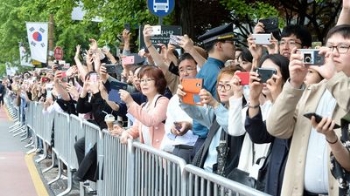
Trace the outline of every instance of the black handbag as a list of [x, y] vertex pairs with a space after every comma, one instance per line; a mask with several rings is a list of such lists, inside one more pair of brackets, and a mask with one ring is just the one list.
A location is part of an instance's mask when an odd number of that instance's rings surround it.
[[235, 168], [228, 174], [227, 178], [240, 183], [247, 186], [252, 188], [256, 188], [257, 180], [252, 177], [250, 177], [248, 172], [243, 171], [237, 168]]
[[[253, 176], [252, 178], [249, 173], [241, 170], [237, 168], [233, 169], [227, 176], [227, 178], [245, 185], [258, 190], [263, 191], [264, 191], [266, 182], [266, 177], [268, 165], [270, 161], [271, 153], [271, 145], [269, 149], [269, 150], [266, 156], [267, 157], [262, 157], [257, 160], [256, 164], [260, 165], [261, 163], [262, 165], [258, 173], [258, 177], [256, 180]], [[253, 144], [252, 151], [254, 152], [254, 145]], [[254, 159], [254, 157], [253, 157], [253, 161]]]

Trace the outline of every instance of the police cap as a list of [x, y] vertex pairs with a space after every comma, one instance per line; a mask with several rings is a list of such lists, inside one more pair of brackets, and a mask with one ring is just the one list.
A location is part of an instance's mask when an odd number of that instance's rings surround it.
[[209, 30], [204, 34], [198, 37], [199, 40], [203, 42], [203, 44], [206, 44], [214, 41], [223, 40], [238, 40], [236, 39], [233, 31], [234, 27], [234, 24], [232, 23], [228, 23], [230, 24], [223, 25]]

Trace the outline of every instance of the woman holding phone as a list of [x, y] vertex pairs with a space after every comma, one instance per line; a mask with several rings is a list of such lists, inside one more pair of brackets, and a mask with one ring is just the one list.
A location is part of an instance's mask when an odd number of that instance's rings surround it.
[[129, 112], [135, 119], [133, 126], [127, 130], [125, 130], [118, 126], [114, 126], [112, 133], [116, 135], [121, 134], [120, 139], [122, 143], [126, 144], [128, 139], [135, 139], [140, 137], [141, 142], [159, 149], [162, 140], [165, 132], [164, 129], [164, 123], [166, 119], [166, 111], [168, 104], [169, 99], [162, 95], [165, 91], [167, 84], [164, 75], [162, 71], [156, 67], [152, 66], [148, 66], [143, 68], [140, 72], [140, 85], [142, 94], [147, 97], [147, 102], [140, 105], [135, 102], [127, 91], [123, 90], [119, 91], [121, 99], [126, 103]]
[[[259, 65], [260, 72], [250, 72], [250, 85], [249, 102], [246, 107], [242, 107], [242, 101], [232, 99], [232, 107], [230, 109], [230, 125], [229, 130], [233, 131], [232, 134], [236, 135], [248, 133], [245, 137], [244, 140], [238, 169], [246, 172], [251, 173], [256, 165], [258, 159], [267, 160], [267, 156], [270, 156], [270, 160], [266, 167], [266, 162], [264, 169], [268, 173], [263, 177], [258, 179], [258, 176], [252, 176], [254, 177], [262, 182], [258, 188], [259, 189], [273, 195], [278, 195], [280, 194], [284, 170], [290, 142], [289, 140], [278, 139], [268, 134], [266, 129], [265, 120], [270, 113], [269, 112], [272, 105], [282, 90], [284, 84], [289, 77], [289, 73], [288, 69], [289, 61], [286, 57], [278, 54], [266, 55], [260, 62]], [[267, 78], [267, 76], [271, 77], [265, 81], [261, 78]], [[268, 181], [262, 181], [266, 179]]]
[[[193, 164], [206, 170], [207, 171], [219, 174], [225, 176], [231, 170], [237, 166], [239, 157], [240, 150], [243, 139], [243, 137], [230, 137], [228, 130], [228, 108], [230, 107], [229, 98], [233, 96], [240, 96], [243, 90], [233, 84], [238, 82], [238, 79], [234, 79], [234, 75], [237, 70], [238, 69], [232, 66], [228, 66], [221, 70], [217, 78], [217, 86], [216, 84], [219, 100], [216, 100], [210, 92], [204, 89], [200, 90], [199, 96], [202, 104], [207, 105], [207, 107], [204, 107], [186, 104], [182, 102], [180, 105], [183, 110], [192, 118], [196, 120], [210, 129], [204, 143], [193, 159]], [[180, 98], [186, 94], [183, 90], [183, 88], [180, 84], [177, 93]], [[226, 160], [226, 164], [222, 165], [222, 162], [218, 160], [224, 157]], [[226, 152], [224, 156], [220, 153], [216, 150], [220, 148], [220, 152]]]

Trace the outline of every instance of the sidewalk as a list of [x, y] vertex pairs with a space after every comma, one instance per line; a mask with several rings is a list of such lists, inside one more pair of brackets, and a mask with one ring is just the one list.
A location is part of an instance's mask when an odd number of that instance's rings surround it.
[[[15, 123], [10, 118], [10, 116], [4, 107], [0, 109], [0, 133], [1, 131], [0, 141], [0, 195], [19, 196], [53, 196], [63, 192], [67, 187], [67, 180], [63, 177], [50, 185], [48, 183], [56, 178], [58, 173], [58, 168], [55, 167], [44, 173], [41, 172], [51, 165], [51, 159], [45, 159], [40, 162], [36, 162], [42, 155], [35, 152], [28, 155], [26, 153], [32, 148], [25, 148], [29, 140], [29, 139], [22, 142], [20, 136], [13, 137], [13, 133], [9, 132], [9, 127]], [[67, 196], [80, 196], [79, 190], [73, 189]], [[62, 172], [65, 174], [65, 170]]]
[[42, 196], [49, 195], [44, 193], [47, 191], [45, 189], [43, 193], [40, 186], [36, 186], [33, 180], [30, 172], [37, 172], [35, 171], [29, 171], [34, 169], [27, 167], [26, 156], [25, 152], [29, 150], [25, 148], [26, 142], [20, 142], [20, 136], [14, 137], [12, 133], [9, 133], [9, 126], [13, 125], [13, 122], [9, 119], [7, 114], [3, 107], [0, 110], [0, 171], [0, 188], [1, 192], [0, 195], [32, 196], [38, 195]]

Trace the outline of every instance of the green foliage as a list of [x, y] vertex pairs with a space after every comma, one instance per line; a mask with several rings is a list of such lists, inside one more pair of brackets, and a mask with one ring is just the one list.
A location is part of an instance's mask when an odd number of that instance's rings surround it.
[[[221, 0], [220, 2], [227, 7], [228, 10], [231, 10], [232, 15], [233, 19], [238, 19], [236, 20], [245, 19], [242, 21], [245, 21], [248, 16], [248, 20], [253, 21], [257, 21], [257, 19], [271, 17], [271, 16], [275, 16], [279, 17], [279, 11], [272, 5], [268, 3], [259, 1], [255, 1], [235, 0]], [[284, 22], [280, 22], [280, 27], [284, 26]], [[284, 20], [279, 20], [282, 21]]]

